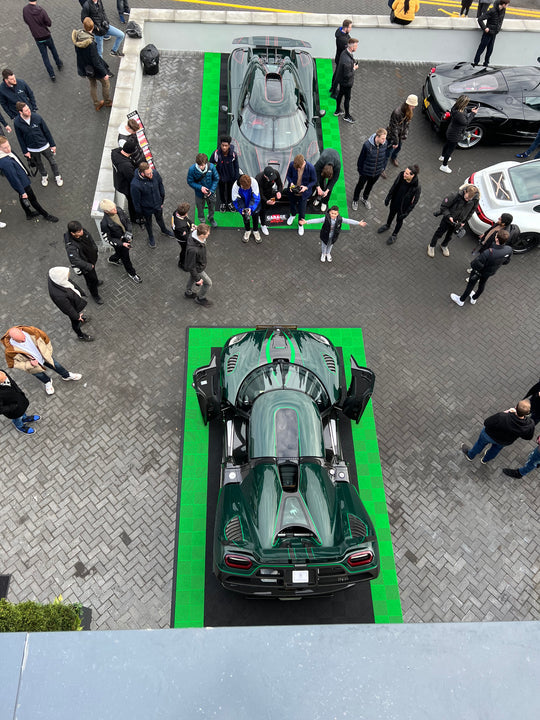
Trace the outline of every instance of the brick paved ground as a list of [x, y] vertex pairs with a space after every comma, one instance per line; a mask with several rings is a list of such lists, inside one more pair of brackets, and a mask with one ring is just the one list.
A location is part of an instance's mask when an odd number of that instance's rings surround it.
[[[0, 427], [3, 452], [0, 571], [12, 573], [10, 600], [49, 600], [60, 593], [94, 608], [93, 629], [167, 627], [169, 619], [185, 327], [194, 324], [229, 325], [282, 322], [321, 326], [361, 325], [369, 363], [378, 372], [374, 406], [406, 621], [527, 620], [538, 617], [539, 549], [538, 474], [521, 481], [506, 479], [500, 469], [525, 458], [530, 444], [517, 442], [488, 468], [463, 461], [458, 443], [475, 438], [485, 415], [510, 406], [538, 377], [535, 296], [537, 254], [517, 258], [491, 282], [479, 304], [458, 309], [449, 299], [449, 292], [463, 289], [471, 238], [453, 242], [451, 258], [428, 259], [424, 250], [437, 221], [431, 216], [442, 195], [465, 179], [472, 170], [513, 156], [512, 148], [482, 148], [456, 153], [450, 178], [437, 171], [440, 144], [418, 112], [402, 154], [403, 162], [418, 161], [424, 190], [420, 204], [407, 221], [397, 244], [389, 249], [375, 230], [384, 219], [383, 196], [396, 171], [375, 187], [368, 227], [342, 237], [331, 266], [320, 264], [315, 233], [274, 232], [261, 246], [241, 244], [239, 230], [218, 230], [211, 235], [209, 271], [214, 280], [211, 312], [183, 299], [184, 276], [175, 268], [176, 243], [158, 235], [158, 249], [147, 249], [142, 232], [137, 232], [132, 259], [144, 282], [135, 287], [118, 268], [106, 266], [104, 250], [97, 269], [104, 282], [102, 308], [89, 303], [95, 344], [78, 344], [65, 317], [51, 305], [46, 292], [46, 270], [66, 261], [62, 238], [65, 222], [76, 217], [92, 230], [89, 212], [108, 115], [94, 113], [85, 81], [76, 76], [70, 33], [78, 18], [78, 3], [68, 9], [58, 0], [48, 2], [55, 38], [67, 65], [55, 85], [49, 81], [33, 42], [19, 18], [20, 3], [8, 0], [14, 16], [5, 23], [0, 42], [2, 60], [35, 89], [40, 110], [56, 136], [65, 188], [33, 186], [45, 206], [62, 218], [58, 225], [26, 223], [10, 188], [0, 178], [1, 218], [9, 224], [2, 232], [0, 327], [29, 322], [49, 331], [59, 360], [84, 376], [80, 383], [55, 382], [57, 394], [49, 398], [31, 376], [15, 375], [31, 399], [31, 409], [44, 415], [35, 438], [19, 436], [4, 420]], [[166, 208], [191, 195], [184, 178], [196, 150], [202, 57], [165, 57], [159, 77], [146, 80], [140, 106], [168, 193]], [[352, 111], [360, 121], [341, 130], [349, 197], [355, 180], [356, 157], [365, 136], [387, 122], [391, 109], [411, 91], [419, 94], [426, 67], [373, 64], [360, 70], [354, 91]], [[133, 5], [172, 6], [164, 0]]]

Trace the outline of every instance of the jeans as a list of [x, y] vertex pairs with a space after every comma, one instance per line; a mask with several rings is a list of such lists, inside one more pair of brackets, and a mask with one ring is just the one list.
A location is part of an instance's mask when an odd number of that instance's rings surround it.
[[120, 22], [125, 23], [124, 13], [128, 14], [130, 13], [130, 9], [129, 5], [128, 0], [117, 0], [117, 9], [119, 16]]
[[491, 444], [491, 446], [486, 453], [483, 459], [484, 463], [488, 462], [497, 456], [504, 446], [496, 442], [489, 436], [484, 428], [483, 428], [475, 444], [467, 453], [467, 455], [471, 460], [481, 452], [486, 445]]
[[345, 86], [339, 85], [339, 88], [336, 100], [336, 111], [340, 111], [342, 97], [344, 102], [344, 106], [345, 116], [349, 117], [350, 113], [349, 111], [350, 105], [350, 101], [352, 86]]
[[463, 303], [471, 294], [473, 289], [477, 282], [479, 281], [478, 287], [475, 292], [473, 299], [478, 299], [483, 292], [488, 279], [488, 277], [481, 276], [473, 270], [470, 275], [469, 280], [466, 287], [464, 292], [460, 297], [460, 299]]
[[[43, 217], [47, 217], [49, 214], [39, 203], [30, 185], [29, 185], [23, 189], [28, 197], [28, 202], [34, 207], [38, 214], [42, 215]], [[18, 198], [24, 211], [28, 218], [32, 217], [34, 213], [26, 207], [21, 197]]]
[[537, 446], [530, 454], [527, 461], [523, 467], [519, 468], [519, 471], [522, 476], [526, 475], [534, 469], [540, 466], [540, 446]]
[[402, 142], [400, 139], [396, 148], [391, 151], [390, 158], [391, 160], [395, 160], [397, 157], [402, 147]]
[[488, 65], [490, 60], [491, 55], [493, 51], [495, 40], [496, 35], [489, 33], [483, 32], [482, 37], [473, 62], [474, 66], [479, 64], [482, 53], [486, 50], [484, 65]]
[[198, 294], [198, 298], [202, 299], [205, 297], [208, 291], [212, 286], [212, 280], [203, 270], [200, 274], [201, 278], [203, 281], [202, 286], [194, 286], [194, 281], [190, 273], [187, 281], [186, 290], [187, 293], [193, 292], [193, 287], [201, 288]]
[[[44, 366], [53, 370], [59, 374], [65, 379], [69, 376], [69, 372], [59, 363], [53, 358], [53, 364], [51, 364], [47, 361], [42, 362]], [[44, 372], [39, 372], [33, 376], [45, 384], [51, 381], [49, 376]]]
[[246, 231], [250, 231], [250, 218], [252, 221], [252, 227], [253, 231], [257, 231], [259, 227], [259, 212], [257, 211], [253, 212], [252, 210], [251, 214], [242, 214], [242, 218], [244, 223], [244, 227]]
[[[531, 145], [523, 154], [526, 156], [528, 156], [533, 153], [536, 148], [540, 146], [540, 128], [535, 139]], [[540, 150], [539, 150], [534, 159], [536, 159], [540, 158]]]
[[48, 148], [40, 152], [35, 152], [31, 151], [31, 155], [34, 159], [41, 176], [43, 177], [47, 177], [47, 172], [44, 166], [43, 157], [45, 157], [50, 165], [55, 178], [60, 175], [57, 163], [56, 162], [55, 156], [50, 148]]
[[195, 197], [196, 205], [198, 213], [199, 221], [201, 223], [205, 221], [205, 205], [209, 206], [208, 207], [208, 222], [212, 222], [214, 220], [214, 216], [216, 200], [214, 195], [212, 200], [205, 196], [200, 198], [197, 194]]
[[289, 197], [290, 215], [295, 216], [298, 211], [299, 219], [304, 219], [305, 217], [307, 203], [309, 196], [307, 191], [299, 195], [290, 192]]
[[364, 200], [367, 200], [372, 189], [374, 185], [377, 181], [381, 175], [371, 176], [360, 175], [356, 186], [354, 192], [353, 196], [353, 200], [357, 202], [359, 198], [361, 190], [365, 187], [363, 194]]
[[[112, 48], [113, 51], [117, 51], [125, 36], [125, 34], [120, 30], [111, 25], [110, 25], [108, 30], [106, 34], [116, 38], [115, 42]], [[99, 55], [103, 57], [103, 36], [94, 35], [94, 37], [98, 51]]]
[[331, 255], [331, 251], [333, 246], [333, 244], [330, 240], [326, 245], [321, 239], [321, 254], [326, 255]]
[[153, 235], [152, 222], [152, 218], [155, 217], [156, 221], [162, 232], [166, 233], [166, 234], [170, 232], [168, 228], [166, 228], [163, 218], [163, 212], [161, 208], [158, 210], [153, 212], [143, 211], [143, 215], [146, 229], [148, 236], [148, 241], [151, 245], [155, 243]]
[[42, 40], [36, 40], [36, 43], [41, 54], [43, 62], [50, 77], [54, 77], [55, 73], [49, 59], [48, 53], [49, 49], [58, 68], [62, 68], [63, 64], [59, 56], [52, 37]]
[[91, 97], [96, 108], [98, 106], [100, 101], [98, 100], [97, 91], [97, 83], [100, 82], [102, 87], [102, 91], [103, 101], [108, 104], [111, 103], [110, 92], [110, 82], [108, 77], [106, 78], [88, 78], [90, 85], [90, 91]]

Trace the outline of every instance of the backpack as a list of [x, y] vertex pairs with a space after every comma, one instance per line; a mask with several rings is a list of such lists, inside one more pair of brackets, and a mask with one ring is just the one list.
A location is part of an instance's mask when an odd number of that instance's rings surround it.
[[125, 33], [128, 37], [142, 39], [142, 30], [139, 24], [134, 21], [130, 20], [126, 27]]

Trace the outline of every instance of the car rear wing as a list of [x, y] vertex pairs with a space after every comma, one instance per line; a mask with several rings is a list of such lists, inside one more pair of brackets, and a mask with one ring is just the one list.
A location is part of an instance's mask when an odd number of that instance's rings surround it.
[[275, 36], [253, 36], [249, 37], [245, 36], [233, 40], [231, 44], [246, 45], [265, 48], [295, 48], [299, 47], [310, 48], [312, 47], [309, 42], [300, 40]]

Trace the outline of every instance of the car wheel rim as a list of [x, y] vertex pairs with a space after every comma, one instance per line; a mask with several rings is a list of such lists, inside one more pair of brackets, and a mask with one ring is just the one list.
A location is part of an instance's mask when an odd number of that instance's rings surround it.
[[475, 146], [482, 140], [484, 133], [482, 126], [472, 126], [467, 129], [463, 138], [457, 145], [461, 148], [468, 149]]

